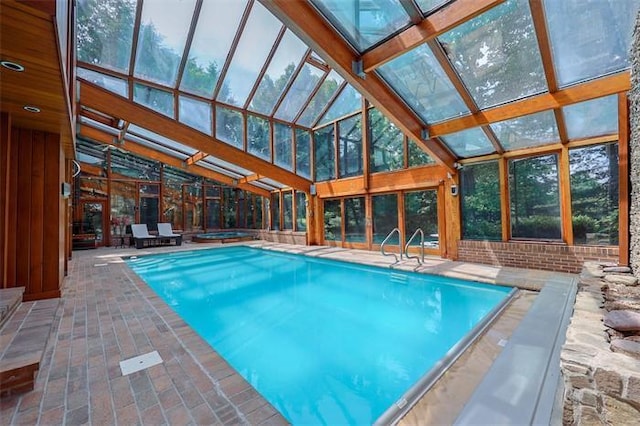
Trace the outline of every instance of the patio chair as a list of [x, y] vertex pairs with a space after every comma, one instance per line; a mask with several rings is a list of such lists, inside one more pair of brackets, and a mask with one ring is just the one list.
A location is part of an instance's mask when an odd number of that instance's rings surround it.
[[134, 242], [137, 249], [141, 249], [145, 246], [155, 246], [159, 241], [158, 237], [149, 234], [146, 224], [131, 224], [131, 230]]
[[158, 238], [162, 240], [167, 241], [175, 240], [176, 246], [180, 246], [182, 242], [182, 234], [177, 234], [173, 232], [171, 223], [158, 223]]

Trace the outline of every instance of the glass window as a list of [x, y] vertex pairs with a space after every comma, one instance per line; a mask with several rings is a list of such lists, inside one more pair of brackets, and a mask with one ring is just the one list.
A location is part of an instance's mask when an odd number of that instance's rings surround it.
[[211, 104], [207, 102], [203, 102], [195, 99], [184, 96], [179, 96], [179, 102], [180, 112], [179, 116], [181, 122], [199, 130], [209, 135], [212, 133], [212, 121]]
[[579, 103], [562, 108], [567, 129], [569, 140], [577, 139], [618, 133], [618, 95], [613, 95], [601, 98]]
[[[408, 192], [404, 194], [405, 234], [405, 245], [418, 228], [422, 228], [425, 238], [424, 244], [425, 248], [439, 248], [438, 223], [437, 190], [427, 190], [422, 191]], [[417, 236], [412, 242], [412, 246], [420, 246], [420, 240]]]
[[306, 221], [307, 223], [307, 218], [306, 214], [307, 208], [306, 193], [299, 191], [295, 191], [296, 213], [296, 231], [302, 232], [307, 230]]
[[76, 69], [77, 77], [91, 82], [123, 97], [128, 97], [128, 84], [125, 80], [90, 70], [78, 67]]
[[[135, 182], [117, 181], [111, 181], [110, 205], [111, 211], [110, 210], [111, 219], [118, 218], [123, 218], [126, 224], [127, 218], [131, 223], [134, 223], [136, 215], [137, 191]], [[114, 229], [112, 225], [111, 231], [114, 236], [119, 230]]]
[[162, 90], [136, 83], [134, 86], [134, 101], [170, 117], [174, 118], [174, 101], [173, 94], [170, 92]]
[[312, 2], [321, 12], [358, 51], [362, 52], [410, 23], [410, 18], [403, 7], [401, 0], [373, 0], [364, 2], [359, 0], [312, 0]]
[[317, 120], [319, 115], [326, 107], [328, 103], [332, 98], [344, 80], [335, 70], [332, 70], [325, 79], [319, 89], [313, 97], [301, 115], [297, 122], [301, 126], [311, 127]]
[[280, 192], [276, 192], [271, 194], [271, 220], [272, 230], [280, 230]]
[[163, 172], [163, 189], [162, 193], [163, 201], [162, 205], [163, 209], [162, 214], [163, 222], [167, 222], [171, 223], [173, 229], [183, 229], [184, 225], [183, 222], [182, 195], [182, 184], [186, 181], [191, 180], [190, 176], [176, 169], [165, 166]]
[[142, 14], [135, 63], [135, 76], [140, 78], [154, 81], [169, 86], [175, 86], [177, 72], [181, 61], [194, 11], [196, 0], [167, 0], [160, 2], [147, 1], [142, 3]]
[[400, 97], [427, 123], [436, 123], [450, 118], [468, 114], [469, 110], [428, 46], [424, 44], [379, 67], [377, 70], [383, 78]]
[[[389, 233], [395, 228], [397, 228], [399, 223], [398, 218], [398, 198], [396, 194], [388, 194], [384, 195], [376, 195], [372, 196], [373, 244], [381, 244]], [[400, 240], [397, 233], [388, 240], [388, 244], [398, 245]]]
[[351, 85], [347, 85], [334, 101], [332, 105], [318, 124], [319, 126], [333, 121], [356, 111], [362, 108], [362, 98], [359, 92], [356, 91]]
[[343, 120], [338, 123], [339, 135], [339, 177], [341, 178], [359, 175], [363, 174], [362, 136], [362, 126], [361, 113], [350, 118]]
[[635, 20], [640, 4], [639, 0], [544, 0], [544, 7], [556, 74], [560, 86], [562, 87], [629, 68], [629, 54]]
[[292, 122], [296, 117], [323, 76], [324, 72], [314, 66], [309, 64], [305, 64], [289, 89], [286, 94], [275, 115], [276, 118], [287, 121]]
[[289, 170], [293, 170], [292, 134], [292, 130], [291, 126], [286, 125], [279, 123], [274, 123], [274, 163], [279, 166]]
[[334, 179], [336, 178], [335, 161], [335, 149], [334, 126], [330, 125], [315, 131], [314, 142], [315, 149], [314, 152], [315, 176], [315, 181], [324, 181]]
[[249, 109], [264, 114], [270, 115], [274, 107], [303, 57], [307, 50], [307, 46], [295, 35], [291, 31], [287, 30], [280, 43], [249, 105]]
[[371, 133], [370, 142], [370, 172], [391, 171], [403, 168], [404, 164], [404, 137], [402, 132], [385, 116], [375, 108], [368, 110]]
[[574, 239], [575, 244], [598, 245], [618, 245], [619, 206], [618, 195], [618, 144], [612, 144], [592, 146], [570, 150], [569, 153], [572, 207], [572, 220]]
[[478, 106], [483, 109], [546, 91], [547, 85], [529, 6], [528, 0], [509, 0], [495, 7], [440, 36], [439, 40]]
[[133, 30], [136, 12], [136, 0], [115, 0], [108, 2], [96, 0], [77, 1], [77, 54], [78, 60], [129, 74], [129, 69], [133, 36]]
[[296, 170], [297, 174], [308, 179], [311, 179], [311, 162], [310, 158], [311, 144], [311, 133], [302, 129], [296, 129]]
[[[182, 79], [179, 89], [211, 98], [216, 84], [220, 76], [247, 2], [247, 0], [208, 0], [203, 2], [189, 52]], [[223, 87], [222, 91], [229, 91]]]
[[554, 154], [509, 161], [509, 180], [511, 223], [511, 232], [512, 238], [550, 239], [561, 239], [561, 228], [559, 194], [557, 156]]
[[345, 240], [345, 242], [360, 243], [366, 243], [365, 210], [365, 197], [358, 197], [356, 198], [348, 198], [344, 199]]
[[423, 13], [428, 13], [437, 8], [450, 1], [451, 0], [416, 0], [416, 2], [420, 8]]
[[240, 107], [244, 105], [268, 56], [282, 25], [260, 2], [254, 2], [251, 12], [235, 51], [228, 70], [225, 75], [223, 83], [226, 90], [221, 90], [217, 95], [217, 100]]
[[324, 200], [324, 239], [327, 241], [341, 241], [342, 216], [341, 215], [341, 202], [338, 198], [337, 200]]
[[206, 199], [206, 229], [220, 229], [221, 222], [220, 217], [221, 219], [220, 208], [221, 210], [220, 198], [214, 199]]
[[414, 140], [408, 139], [408, 167], [414, 167], [435, 164], [435, 160], [421, 148], [418, 145]]
[[238, 111], [218, 106], [216, 106], [216, 138], [229, 144], [242, 149], [243, 145], [243, 119], [242, 114]]
[[293, 196], [291, 191], [283, 192], [283, 230], [293, 230]]
[[202, 230], [202, 213], [203, 215], [202, 206], [203, 201], [202, 198], [202, 188], [198, 181], [198, 184], [186, 185], [183, 186], [183, 203], [185, 223], [185, 230], [189, 231]]
[[505, 150], [513, 150], [522, 148], [526, 148], [559, 142], [559, 136], [554, 115], [552, 111], [543, 111], [543, 112], [494, 123], [490, 125], [498, 140]]
[[237, 191], [233, 188], [223, 188], [223, 229], [232, 229], [237, 227]]
[[255, 223], [257, 229], [264, 229], [265, 224], [264, 223], [265, 220], [263, 216], [263, 212], [265, 208], [264, 205], [270, 201], [266, 198], [261, 197], [263, 196], [256, 196], [255, 209]]
[[247, 210], [247, 200], [245, 191], [241, 190], [236, 191], [238, 201], [237, 206], [237, 216], [238, 220], [237, 227], [240, 228], [247, 228], [247, 216], [246, 212]]
[[454, 153], [459, 157], [470, 157], [493, 153], [495, 150], [491, 142], [481, 128], [476, 127], [471, 129], [461, 131], [440, 137]]
[[271, 156], [270, 137], [270, 130], [269, 121], [260, 117], [248, 115], [247, 120], [247, 151], [252, 154], [269, 161]]
[[502, 235], [501, 220], [501, 209], [499, 177], [499, 166], [497, 161], [465, 165], [460, 173], [462, 220], [462, 237], [465, 239], [500, 240]]

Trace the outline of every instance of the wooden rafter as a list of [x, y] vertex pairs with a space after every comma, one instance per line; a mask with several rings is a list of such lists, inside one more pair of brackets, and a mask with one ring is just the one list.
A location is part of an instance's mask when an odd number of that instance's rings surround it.
[[194, 154], [186, 159], [185, 162], [188, 165], [192, 165], [205, 158], [209, 155], [208, 153], [201, 151], [199, 151]]
[[408, 28], [404, 31], [372, 49], [362, 55], [363, 68], [367, 73], [423, 43], [436, 37], [505, 1], [506, 0], [459, 0], [424, 19], [419, 23]]
[[200, 151], [208, 152], [223, 160], [264, 175], [293, 188], [308, 192], [311, 185], [310, 181], [232, 146], [202, 133], [190, 127], [119, 96], [88, 82], [81, 82], [81, 98], [80, 103], [105, 113], [118, 116], [124, 120], [133, 122], [151, 131], [182, 143]]
[[455, 172], [454, 164], [455, 158], [440, 141], [433, 139], [426, 141], [422, 139], [424, 124], [408, 106], [403, 102], [396, 95], [381, 78], [374, 74], [368, 75], [363, 79], [353, 73], [351, 64], [359, 58], [352, 49], [308, 2], [293, 2], [289, 0], [260, 0], [262, 4], [281, 20], [291, 30], [315, 51], [321, 54], [328, 62], [331, 67], [335, 69], [353, 86], [375, 106], [391, 119], [401, 130], [418, 142], [419, 146], [430, 154], [435, 160], [449, 169]]
[[188, 59], [195, 32], [195, 30], [200, 14], [203, 2], [203, 0], [197, 0], [192, 18], [188, 32], [187, 38], [184, 49], [180, 64], [178, 68], [175, 85], [175, 89], [179, 88], [181, 84]]

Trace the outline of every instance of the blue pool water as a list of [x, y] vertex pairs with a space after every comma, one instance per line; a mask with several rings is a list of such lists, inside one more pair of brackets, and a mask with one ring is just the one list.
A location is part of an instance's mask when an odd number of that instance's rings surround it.
[[194, 329], [277, 409], [293, 424], [370, 424], [395, 402], [491, 310], [507, 296], [511, 288], [473, 283], [441, 277], [311, 258], [244, 247], [227, 247], [215, 249], [146, 256], [128, 260], [129, 266], [147, 283]]

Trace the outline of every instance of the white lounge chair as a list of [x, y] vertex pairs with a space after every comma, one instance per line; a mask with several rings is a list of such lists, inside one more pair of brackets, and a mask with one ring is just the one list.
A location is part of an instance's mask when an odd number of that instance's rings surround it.
[[149, 234], [146, 224], [131, 224], [131, 230], [134, 242], [137, 249], [143, 248], [145, 245], [145, 242], [147, 246], [157, 245], [159, 241], [157, 237]]
[[175, 240], [177, 246], [180, 246], [182, 242], [182, 234], [177, 234], [173, 232], [171, 223], [158, 223], [158, 238], [164, 240]]

